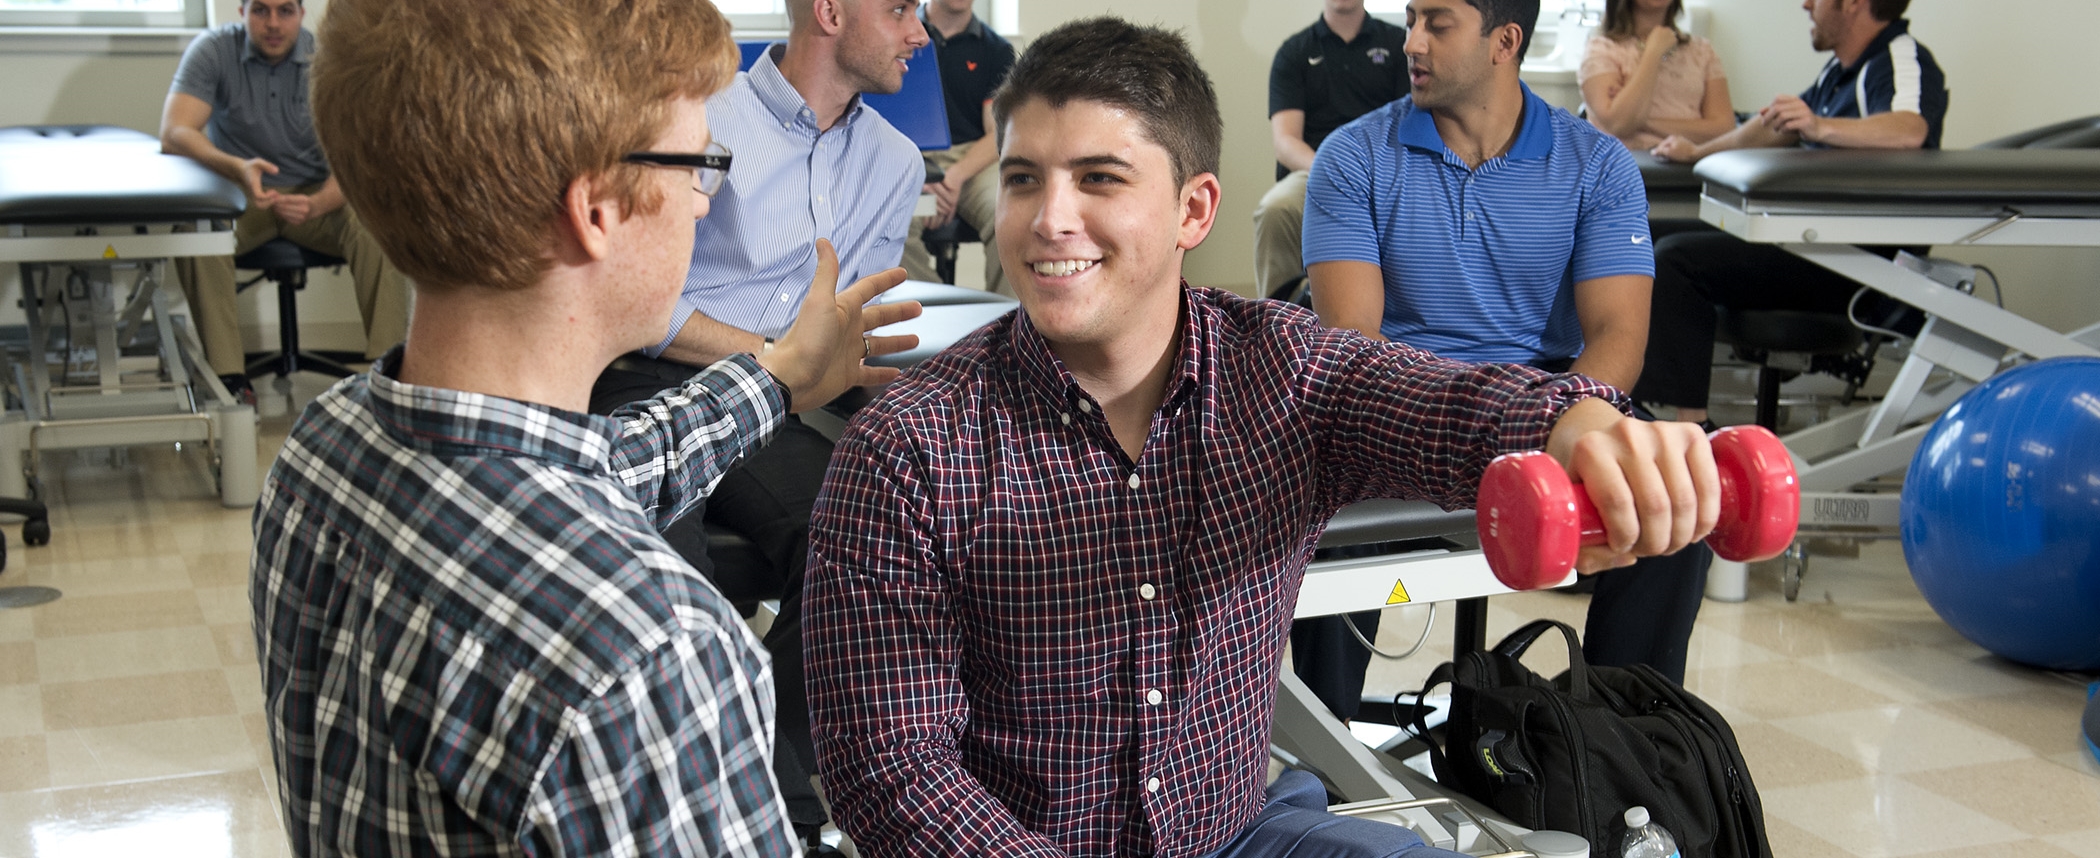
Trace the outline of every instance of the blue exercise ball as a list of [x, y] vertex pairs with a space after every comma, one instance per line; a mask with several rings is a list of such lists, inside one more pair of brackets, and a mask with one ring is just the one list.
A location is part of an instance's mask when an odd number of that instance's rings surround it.
[[2060, 670], [2100, 670], [2100, 358], [2073, 357], [2039, 361], [1998, 373], [1965, 395], [1930, 427], [1908, 470], [1901, 497], [1901, 529], [1905, 557], [1917, 585], [1933, 609], [1958, 633], [1989, 651], [2015, 661]]

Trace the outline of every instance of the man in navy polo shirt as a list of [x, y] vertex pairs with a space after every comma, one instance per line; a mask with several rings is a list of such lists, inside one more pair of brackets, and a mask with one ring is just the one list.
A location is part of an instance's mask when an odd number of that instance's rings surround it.
[[[1407, 13], [1411, 95], [1338, 129], [1321, 147], [1311, 169], [1304, 227], [1305, 255], [1316, 309], [1323, 323], [1470, 361], [1518, 363], [1578, 372], [1624, 390], [1640, 373], [1653, 268], [1644, 184], [1625, 147], [1580, 118], [1548, 105], [1520, 82], [1517, 73], [1537, 17], [1537, 0], [1411, 0]], [[1584, 650], [1593, 664], [1647, 663], [1681, 680], [1690, 628], [1698, 610], [1708, 556], [1699, 548], [1603, 574], [1592, 602]], [[1354, 710], [1362, 669], [1353, 664], [1341, 673], [1350, 684], [1335, 685], [1319, 672], [1307, 684], [1333, 706]], [[1360, 665], [1362, 648], [1343, 635], [1322, 654], [1318, 643], [1305, 649], [1325, 670], [1344, 654]]]
[[996, 142], [978, 145], [994, 127], [991, 117], [991, 97], [1014, 62], [1015, 52], [1011, 44], [974, 15], [971, 0], [933, 0], [923, 7], [925, 28], [934, 45], [947, 108], [951, 149], [925, 153], [927, 165], [944, 171], [940, 181], [926, 183], [924, 190], [936, 198], [936, 213], [914, 219], [901, 262], [913, 280], [936, 281], [934, 263], [922, 240], [922, 230], [939, 226], [956, 216], [976, 230], [986, 250], [985, 289], [994, 292], [1007, 292], [1002, 266], [995, 244], [995, 211], [998, 187], [997, 170], [987, 170], [997, 154]]
[[[1688, 163], [1728, 149], [1786, 147], [1888, 149], [1938, 149], [1948, 98], [1944, 76], [1930, 52], [1909, 35], [1904, 13], [1910, 0], [1804, 0], [1815, 50], [1834, 53], [1812, 86], [1799, 96], [1779, 95], [1755, 119], [1701, 146], [1672, 135], [1654, 148], [1656, 156]], [[1775, 246], [1751, 244], [1724, 233], [1703, 231], [1670, 236], [1657, 244], [1657, 273], [1652, 309], [1655, 331], [1647, 346], [1646, 367], [1634, 392], [1637, 401], [1675, 406], [1679, 420], [1706, 420], [1717, 307], [1844, 312], [1860, 284]]]
[[1268, 295], [1302, 275], [1301, 236], [1306, 180], [1316, 149], [1337, 128], [1406, 94], [1405, 30], [1367, 14], [1362, 0], [1326, 0], [1321, 16], [1312, 25], [1288, 38], [1276, 51], [1269, 77], [1269, 110], [1278, 181], [1261, 199], [1254, 213], [1257, 294]]

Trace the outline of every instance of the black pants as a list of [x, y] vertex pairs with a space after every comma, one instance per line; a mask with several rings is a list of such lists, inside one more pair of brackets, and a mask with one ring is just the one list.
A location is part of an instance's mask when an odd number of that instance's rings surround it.
[[[1639, 401], [1688, 408], [1706, 409], [1709, 396], [1718, 307], [1748, 310], [1794, 310], [1837, 313], [1845, 311], [1860, 284], [1774, 245], [1753, 244], [1721, 232], [1698, 231], [1670, 235], [1656, 242], [1657, 271], [1652, 294], [1649, 332], [1642, 375], [1632, 394]], [[1885, 255], [1893, 256], [1894, 248], [1884, 248]]]
[[[790, 820], [803, 832], [821, 826], [827, 819], [809, 778], [816, 768], [803, 672], [802, 633], [802, 595], [810, 514], [832, 452], [833, 442], [792, 416], [766, 446], [750, 451], [726, 473], [702, 505], [664, 529], [663, 535], [674, 549], [715, 584], [732, 603], [745, 604], [777, 598], [781, 609], [763, 641], [771, 657], [777, 704], [774, 766]], [[668, 362], [652, 362], [630, 355], [622, 363], [632, 367], [652, 367], [652, 372], [608, 368], [593, 389], [591, 411], [605, 414], [623, 404], [649, 398], [697, 371]], [[756, 550], [738, 553], [735, 558], [710, 558], [705, 527], [709, 522], [744, 536]]]

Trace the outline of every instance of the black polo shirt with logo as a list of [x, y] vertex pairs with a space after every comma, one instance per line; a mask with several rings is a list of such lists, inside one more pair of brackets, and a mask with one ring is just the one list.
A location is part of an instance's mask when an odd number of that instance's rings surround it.
[[935, 47], [947, 106], [950, 135], [953, 144], [963, 144], [984, 137], [983, 105], [1002, 82], [1015, 60], [1015, 51], [1010, 42], [986, 26], [981, 19], [973, 16], [968, 26], [952, 38], [946, 38], [929, 22], [925, 27]]
[[[1345, 42], [1321, 19], [1287, 39], [1275, 54], [1270, 76], [1269, 115], [1292, 109], [1305, 111], [1304, 140], [1314, 149], [1335, 129], [1408, 93], [1409, 87], [1404, 49], [1406, 30], [1369, 15], [1354, 41]], [[1277, 174], [1279, 178], [1288, 173], [1279, 163]]]

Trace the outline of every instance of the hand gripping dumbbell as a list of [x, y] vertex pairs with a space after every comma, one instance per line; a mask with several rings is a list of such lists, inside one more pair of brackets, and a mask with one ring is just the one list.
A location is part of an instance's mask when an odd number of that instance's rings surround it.
[[[1503, 584], [1519, 591], [1558, 586], [1572, 580], [1580, 547], [1606, 544], [1608, 536], [1592, 501], [1557, 461], [1541, 451], [1501, 455], [1486, 468], [1476, 502], [1477, 530], [1490, 568]], [[1800, 511], [1800, 490], [1788, 450], [1772, 432], [1757, 426], [1726, 427], [1709, 436], [1720, 483], [1720, 518], [1706, 541], [1719, 557], [1740, 562], [1765, 559], [1785, 551], [1795, 535]]]

